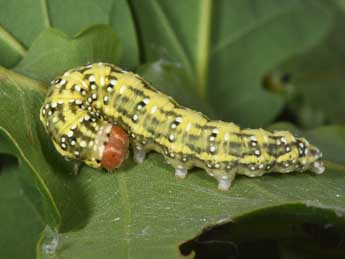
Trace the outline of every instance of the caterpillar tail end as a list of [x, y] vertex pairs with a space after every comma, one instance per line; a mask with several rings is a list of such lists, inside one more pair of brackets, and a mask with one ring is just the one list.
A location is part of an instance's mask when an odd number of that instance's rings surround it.
[[325, 169], [324, 162], [323, 164], [322, 157], [323, 155], [318, 148], [314, 147], [310, 147], [307, 153], [307, 154], [311, 156], [314, 161], [310, 164], [309, 170], [310, 170], [314, 173], [319, 175], [323, 173], [324, 173]]
[[104, 148], [104, 150], [102, 156], [101, 163], [102, 167], [109, 170], [113, 170], [120, 167], [121, 165], [128, 156], [129, 144], [129, 139], [127, 133], [120, 127], [116, 126], [112, 126], [111, 130], [110, 131], [108, 140]]

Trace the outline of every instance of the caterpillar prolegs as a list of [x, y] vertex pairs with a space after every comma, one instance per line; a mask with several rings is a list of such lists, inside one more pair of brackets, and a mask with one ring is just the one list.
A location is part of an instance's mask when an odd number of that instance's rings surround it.
[[65, 157], [82, 161], [88, 165], [95, 168], [103, 167], [109, 169], [117, 168], [127, 155], [128, 145], [128, 138], [134, 153], [134, 157], [137, 162], [143, 162], [146, 152], [153, 150], [162, 154], [170, 165], [174, 166], [176, 177], [184, 178], [191, 167], [199, 167], [203, 169], [211, 176], [217, 179], [219, 189], [228, 190], [237, 173], [251, 177], [260, 176], [269, 172], [277, 172], [284, 173], [309, 170], [320, 175], [324, 170], [321, 151], [303, 138], [296, 137], [287, 131], [279, 131], [271, 132], [261, 129], [242, 129], [232, 122], [212, 121], [202, 114], [179, 105], [170, 97], [153, 88], [148, 82], [138, 75], [121, 69], [111, 64], [95, 63], [66, 71], [63, 75], [52, 81], [46, 98], [40, 112], [40, 117], [58, 152]]

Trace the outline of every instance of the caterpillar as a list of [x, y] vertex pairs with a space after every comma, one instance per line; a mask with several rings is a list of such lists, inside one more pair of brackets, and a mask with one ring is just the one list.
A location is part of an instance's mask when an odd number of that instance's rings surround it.
[[[152, 150], [162, 154], [168, 163], [174, 167], [176, 177], [184, 179], [191, 168], [198, 167], [203, 169], [218, 181], [218, 190], [228, 190], [237, 174], [255, 177], [271, 172], [288, 173], [294, 171], [304, 171], [309, 170], [317, 174], [323, 173], [325, 169], [322, 160], [322, 153], [304, 138], [297, 137], [287, 131], [267, 131], [263, 129], [241, 129], [236, 123], [209, 120], [205, 115], [179, 105], [170, 97], [153, 88], [150, 84], [137, 74], [123, 70], [115, 65], [104, 63], [95, 63], [69, 70], [59, 77], [52, 81], [40, 113], [40, 119], [58, 152], [66, 158], [80, 160], [91, 167], [98, 168], [102, 167], [111, 170], [118, 167], [127, 156], [128, 142], [132, 148], [135, 162], [143, 163], [146, 153]], [[116, 161], [112, 162], [112, 156]]]

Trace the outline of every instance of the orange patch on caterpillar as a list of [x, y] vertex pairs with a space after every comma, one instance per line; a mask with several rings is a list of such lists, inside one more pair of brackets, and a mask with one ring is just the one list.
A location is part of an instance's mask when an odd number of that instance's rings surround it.
[[107, 144], [105, 146], [101, 162], [102, 167], [109, 170], [113, 170], [120, 167], [124, 160], [128, 157], [129, 145], [129, 139], [127, 133], [120, 127], [116, 126], [112, 126]]

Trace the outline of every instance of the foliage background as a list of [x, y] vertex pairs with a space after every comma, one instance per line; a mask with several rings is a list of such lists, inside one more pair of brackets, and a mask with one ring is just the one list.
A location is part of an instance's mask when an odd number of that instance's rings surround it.
[[[251, 258], [260, 254], [268, 258], [344, 258], [345, 186], [345, 121], [344, 117], [345, 83], [344, 58], [345, 52], [344, 1], [278, 0], [192, 0], [188, 1], [140, 0], [61, 1], [53, 0], [0, 0], [0, 156], [1, 160], [0, 191], [0, 258], [178, 258], [183, 254], [198, 258]], [[181, 104], [203, 111], [212, 118], [233, 121], [244, 127], [265, 127], [287, 129], [307, 137], [324, 152], [327, 168], [326, 173], [320, 176], [293, 173], [287, 176], [269, 175], [255, 179], [239, 177], [228, 193], [219, 192], [214, 181], [201, 170], [195, 169], [184, 182], [173, 178], [173, 171], [158, 154], [153, 154], [140, 166], [129, 159], [123, 168], [112, 174], [84, 167], [78, 176], [73, 175], [73, 163], [64, 161], [53, 148], [39, 121], [38, 112], [50, 80], [68, 68], [98, 61], [109, 62], [137, 72], [152, 82], [154, 86], [176, 98]]]

